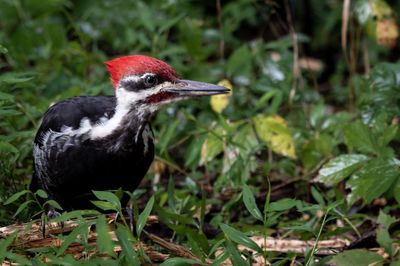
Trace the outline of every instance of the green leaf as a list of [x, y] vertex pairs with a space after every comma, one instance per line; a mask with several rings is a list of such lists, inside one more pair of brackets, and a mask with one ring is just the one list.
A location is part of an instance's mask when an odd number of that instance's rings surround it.
[[0, 116], [4, 117], [9, 116], [15, 116], [23, 114], [19, 111], [12, 109], [0, 109]]
[[4, 239], [0, 239], [0, 260], [1, 262], [4, 258], [4, 256], [7, 252], [8, 247], [13, 243], [17, 235], [16, 233], [12, 233], [11, 235]]
[[20, 205], [17, 210], [13, 216], [14, 217], [18, 216], [18, 214], [22, 212], [24, 209], [28, 207], [28, 205], [35, 202], [34, 200], [29, 200], [25, 202]]
[[296, 206], [298, 201], [293, 199], [287, 198], [274, 202], [270, 203], [268, 210], [269, 212], [274, 211], [285, 211]]
[[107, 191], [93, 191], [94, 195], [99, 199], [108, 202], [113, 206], [114, 206], [114, 210], [119, 211], [121, 211], [121, 204], [119, 199], [114, 193]]
[[326, 204], [324, 199], [320, 192], [313, 186], [311, 188], [311, 193], [313, 197], [317, 202], [320, 206], [325, 206]]
[[255, 117], [254, 116], [253, 120], [256, 131], [261, 140], [265, 142], [268, 147], [276, 153], [290, 158], [295, 159], [296, 157], [294, 142], [291, 132], [288, 126], [286, 121], [281, 117], [276, 115], [270, 116], [259, 115]]
[[55, 209], [62, 210], [64, 209], [54, 200], [49, 200], [45, 202], [45, 206], [47, 204], [55, 208]]
[[47, 192], [41, 189], [40, 189], [36, 191], [35, 194], [36, 195], [37, 195], [42, 198], [44, 199], [49, 197], [48, 196]]
[[105, 201], [91, 201], [96, 207], [101, 209], [105, 211], [109, 211], [110, 210], [114, 211], [118, 211], [118, 210], [112, 203]]
[[230, 257], [233, 263], [233, 265], [238, 266], [247, 266], [250, 264], [244, 260], [241, 255], [239, 251], [235, 245], [230, 241], [228, 241], [227, 244], [226, 249], [230, 255]]
[[114, 245], [111, 239], [109, 232], [109, 228], [106, 222], [105, 216], [104, 215], [100, 215], [97, 220], [96, 225], [97, 241], [97, 245], [100, 252], [104, 252], [113, 257], [117, 256], [116, 255], [113, 249]]
[[246, 235], [240, 231], [236, 229], [225, 224], [221, 224], [220, 226], [226, 237], [236, 243], [239, 244], [243, 245], [260, 253], [262, 253], [263, 252], [261, 248], [252, 240]]
[[376, 232], [376, 240], [380, 246], [384, 248], [387, 253], [391, 256], [395, 255], [394, 254], [393, 240], [391, 238], [389, 233], [387, 229], [382, 228], [378, 228]]
[[397, 203], [399, 203], [400, 205], [400, 178], [399, 178], [394, 187], [393, 193], [394, 195], [395, 200], [396, 198]]
[[245, 184], [244, 184], [242, 193], [243, 201], [247, 209], [253, 217], [261, 221], [263, 221], [263, 217], [261, 213], [261, 212], [257, 206], [254, 196], [250, 188]]
[[205, 265], [207, 264], [203, 263], [200, 261], [184, 258], [174, 257], [176, 258], [170, 258], [159, 265], [162, 266], [184, 266], [189, 265], [187, 266], [194, 265]]
[[177, 119], [177, 120], [172, 121], [166, 129], [164, 133], [162, 135], [160, 139], [159, 147], [160, 149], [160, 154], [163, 154], [167, 149], [170, 145], [170, 143], [172, 139], [175, 135], [177, 126], [179, 125], [181, 121]]
[[0, 100], [10, 101], [14, 101], [15, 100], [15, 96], [14, 95], [2, 92], [0, 92]]
[[8, 205], [8, 204], [12, 203], [17, 200], [22, 196], [28, 193], [30, 193], [30, 191], [28, 190], [24, 190], [20, 191], [14, 194], [10, 197], [8, 198], [4, 204], [4, 205]]
[[57, 255], [58, 256], [64, 254], [68, 247], [68, 246], [74, 242], [78, 242], [78, 236], [80, 236], [80, 238], [84, 238], [85, 235], [87, 235], [88, 229], [94, 222], [90, 221], [92, 222], [82, 222], [70, 233], [64, 238], [62, 244], [58, 250]]
[[154, 200], [154, 196], [152, 196], [146, 205], [145, 209], [142, 212], [139, 216], [136, 226], [136, 231], [138, 236], [140, 237], [142, 231], [145, 225], [146, 225], [147, 219], [150, 214], [154, 204], [155, 198]]
[[231, 78], [233, 76], [240, 75], [245, 76], [250, 74], [252, 66], [252, 62], [251, 60], [252, 56], [250, 51], [247, 45], [243, 45], [243, 46], [235, 50], [230, 56], [226, 65], [226, 70], [228, 74]]
[[126, 265], [141, 265], [140, 261], [136, 253], [133, 248], [133, 246], [128, 237], [130, 234], [127, 229], [122, 227], [118, 227], [115, 232], [119, 242], [122, 248], [124, 257], [125, 258], [127, 263]]
[[95, 210], [73, 210], [75, 211], [66, 212], [57, 217], [53, 219], [52, 218], [52, 222], [60, 222], [73, 219], [78, 218], [85, 216], [94, 216], [99, 214], [99, 212]]
[[0, 152], [2, 152], [11, 153], [15, 155], [19, 155], [19, 151], [16, 147], [9, 143], [5, 142], [0, 142]]
[[360, 121], [355, 122], [350, 124], [345, 127], [343, 132], [345, 137], [346, 143], [350, 150], [355, 149], [363, 153], [376, 154], [378, 153], [377, 145], [371, 132], [371, 129]]
[[220, 136], [221, 136], [226, 133], [222, 127], [218, 127], [212, 130], [214, 131], [207, 134], [207, 138], [204, 142], [201, 149], [201, 155], [200, 164], [202, 165], [210, 161], [211, 161], [219, 154], [223, 151], [223, 141], [222, 141]]
[[361, 250], [351, 250], [345, 251], [334, 256], [330, 262], [331, 263], [336, 266], [360, 266], [371, 265], [378, 266], [383, 265], [384, 259], [379, 255], [377, 253], [364, 250], [359, 249]]
[[323, 183], [331, 186], [337, 184], [345, 178], [349, 176], [356, 170], [361, 167], [363, 163], [369, 159], [367, 156], [359, 154], [344, 154], [346, 155], [341, 155], [331, 160], [322, 167], [319, 172], [318, 180]]
[[175, 198], [175, 192], [174, 190], [175, 186], [174, 181], [171, 175], [168, 181], [168, 186], [167, 190], [168, 196], [168, 205], [170, 209], [174, 212], [176, 211]]
[[32, 73], [24, 73], [10, 72], [0, 76], [0, 82], [2, 82], [10, 84], [14, 84], [19, 83], [26, 82], [34, 78], [30, 76]]
[[380, 246], [384, 248], [389, 255], [392, 256], [394, 255], [394, 251], [393, 242], [389, 233], [389, 229], [390, 225], [396, 222], [396, 218], [392, 217], [381, 210], [378, 217], [377, 222], [379, 226], [377, 230], [377, 234], [376, 239]]
[[377, 223], [378, 223], [384, 227], [384, 228], [389, 229], [389, 228], [392, 224], [396, 222], [396, 218], [389, 215], [384, 212], [385, 211], [380, 210], [379, 215], [377, 219]]
[[186, 14], [184, 13], [179, 13], [181, 14], [178, 14], [174, 17], [168, 18], [165, 23], [164, 22], [158, 30], [158, 34], [162, 34], [164, 31], [168, 30], [176, 24], [186, 16]]
[[395, 160], [388, 160], [377, 158], [376, 159], [370, 160], [368, 164], [363, 168], [355, 174], [353, 174], [346, 184], [347, 187], [351, 189], [351, 193], [348, 196], [348, 201], [353, 204], [359, 197], [363, 198], [367, 203], [380, 196], [391, 188], [400, 177], [400, 169]]

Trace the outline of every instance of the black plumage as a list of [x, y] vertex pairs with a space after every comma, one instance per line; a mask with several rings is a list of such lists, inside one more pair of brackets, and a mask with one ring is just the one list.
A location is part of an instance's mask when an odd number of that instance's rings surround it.
[[77, 209], [94, 207], [89, 201], [93, 198], [92, 190], [108, 190], [121, 188], [125, 190], [132, 191], [136, 188], [146, 173], [154, 157], [154, 145], [151, 131], [148, 138], [142, 136], [145, 129], [150, 127], [146, 120], [142, 125], [139, 121], [135, 108], [128, 113], [119, 127], [107, 137], [96, 140], [90, 139], [89, 132], [80, 134], [67, 133], [82, 128], [82, 120], [89, 119], [91, 126], [100, 123], [101, 119], [108, 119], [114, 115], [116, 106], [116, 98], [103, 96], [93, 97], [75, 97], [58, 103], [52, 106], [45, 114], [34, 141], [34, 173], [30, 189], [34, 191], [41, 188], [48, 192], [50, 198], [56, 200], [64, 209]]

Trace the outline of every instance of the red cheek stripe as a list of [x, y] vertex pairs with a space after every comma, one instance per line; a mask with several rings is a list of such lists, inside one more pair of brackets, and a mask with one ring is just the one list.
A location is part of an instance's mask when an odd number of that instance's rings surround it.
[[171, 99], [172, 99], [178, 96], [178, 93], [168, 92], [161, 92], [150, 96], [146, 98], [146, 102], [149, 103], [156, 103]]

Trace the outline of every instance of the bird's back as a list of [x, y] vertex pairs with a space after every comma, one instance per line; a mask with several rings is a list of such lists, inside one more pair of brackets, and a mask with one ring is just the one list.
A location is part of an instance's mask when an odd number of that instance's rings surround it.
[[[44, 117], [34, 141], [34, 173], [31, 184], [31, 190], [42, 188], [47, 192], [51, 198], [59, 202], [63, 208], [69, 209], [86, 208], [91, 207], [90, 201], [93, 190], [117, 189], [121, 187], [126, 190], [132, 190], [136, 188], [147, 171], [154, 156], [154, 146], [152, 138], [146, 138], [145, 134], [152, 134], [149, 125], [145, 125], [141, 137], [136, 143], [134, 137], [138, 132], [130, 132], [132, 138], [127, 138], [128, 143], [117, 144], [110, 142], [113, 138], [92, 139], [90, 133], [94, 126], [103, 124], [114, 115], [116, 107], [116, 97], [99, 96], [95, 97], [85, 96], [81, 97], [75, 97], [58, 103], [49, 108]], [[126, 131], [135, 131], [138, 127], [126, 128]], [[116, 146], [111, 150], [110, 145]]]

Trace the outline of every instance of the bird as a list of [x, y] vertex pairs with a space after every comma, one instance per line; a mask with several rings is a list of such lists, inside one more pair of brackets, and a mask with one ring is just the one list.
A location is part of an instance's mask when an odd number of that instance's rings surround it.
[[[164, 105], [185, 99], [201, 96], [206, 96], [229, 93], [229, 89], [221, 86], [203, 82], [181, 79], [170, 65], [158, 59], [143, 55], [127, 55], [108, 60], [105, 64], [115, 91], [114, 96], [76, 96], [59, 102], [51, 106], [45, 113], [33, 143], [33, 173], [30, 185], [30, 191], [44, 190], [47, 194], [49, 199], [54, 200], [65, 210], [71, 210], [92, 208], [93, 191], [102, 190], [115, 190], [134, 191], [146, 174], [154, 158], [155, 141], [150, 122], [152, 115]], [[48, 205], [48, 212], [55, 210]]]

